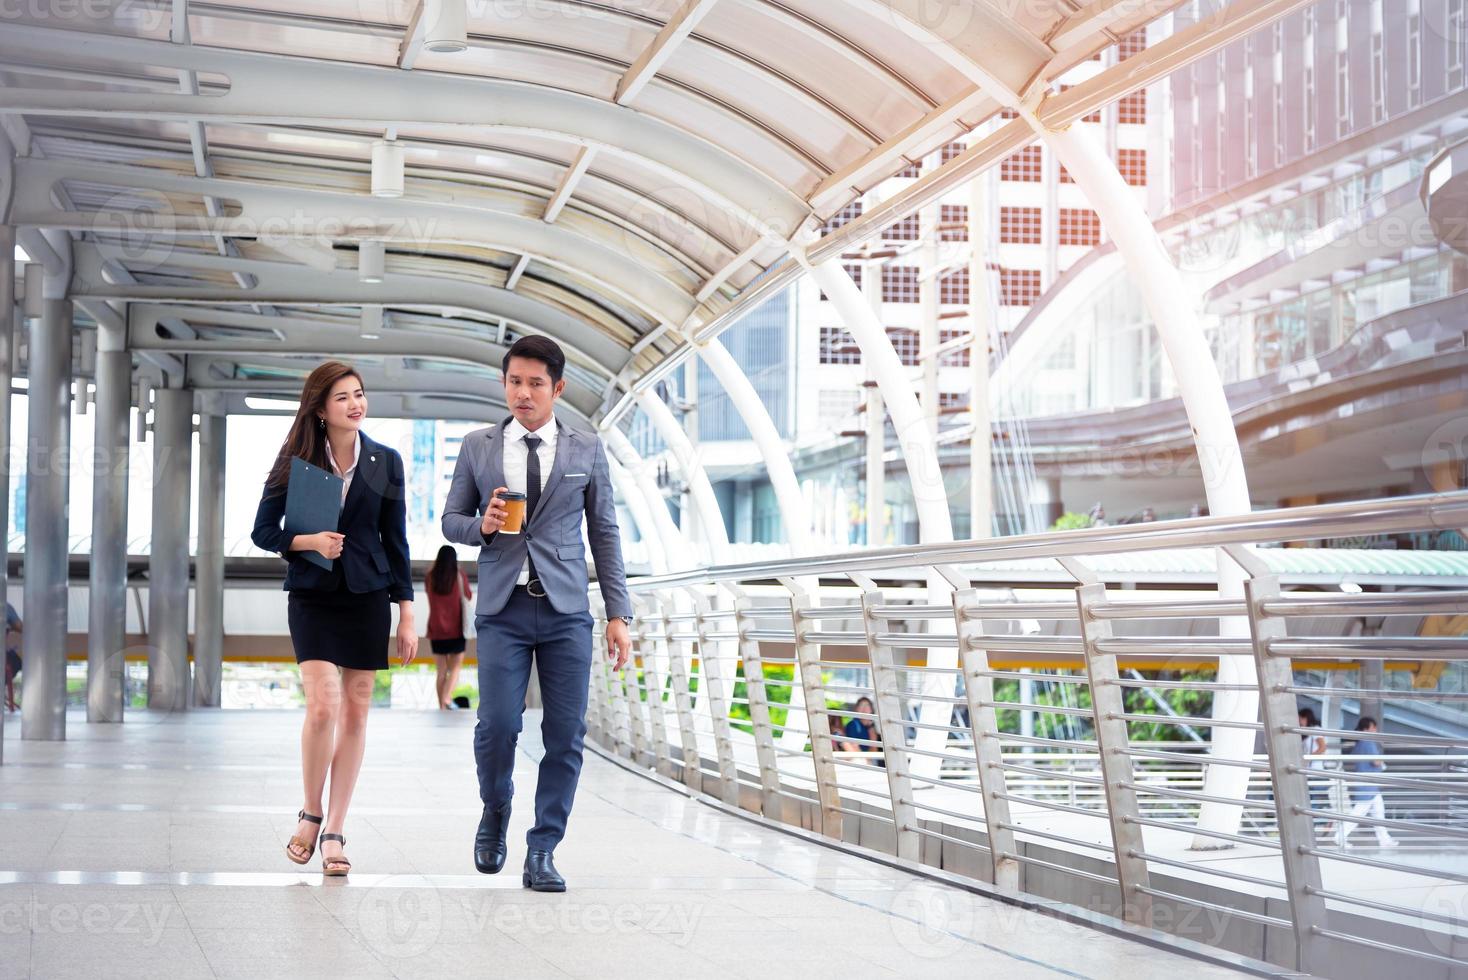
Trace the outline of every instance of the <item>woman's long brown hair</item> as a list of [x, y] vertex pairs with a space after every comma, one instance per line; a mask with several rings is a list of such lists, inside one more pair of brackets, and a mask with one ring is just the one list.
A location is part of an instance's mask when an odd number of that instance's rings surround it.
[[335, 385], [345, 377], [354, 377], [361, 386], [362, 378], [354, 366], [335, 360], [322, 363], [305, 380], [297, 413], [265, 484], [270, 488], [282, 490], [288, 485], [291, 459], [299, 457], [316, 466], [329, 470], [330, 464], [327, 454], [327, 432], [319, 421], [327, 399]]
[[442, 545], [427, 575], [427, 583], [431, 591], [440, 595], [451, 595], [460, 584], [460, 577], [457, 553], [451, 545]]

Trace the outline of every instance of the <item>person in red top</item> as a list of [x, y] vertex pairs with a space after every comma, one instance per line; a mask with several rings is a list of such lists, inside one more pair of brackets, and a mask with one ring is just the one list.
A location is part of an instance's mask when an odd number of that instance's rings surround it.
[[436, 691], [440, 709], [452, 709], [451, 695], [457, 685], [466, 646], [464, 622], [464, 604], [473, 598], [467, 575], [459, 569], [457, 553], [451, 545], [443, 545], [426, 576], [426, 590], [430, 609], [427, 634], [437, 668]]

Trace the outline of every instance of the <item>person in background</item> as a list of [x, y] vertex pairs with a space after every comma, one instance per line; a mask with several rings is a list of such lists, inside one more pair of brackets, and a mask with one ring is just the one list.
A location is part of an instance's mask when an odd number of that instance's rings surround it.
[[834, 752], [849, 752], [853, 753], [859, 751], [858, 746], [846, 739], [845, 730], [839, 716], [834, 714], [828, 714], [828, 727], [831, 738], [831, 747]]
[[21, 634], [23, 627], [22, 620], [13, 605], [7, 602], [6, 607], [5, 638], [5, 685], [6, 709], [10, 711], [19, 710], [14, 695], [14, 678], [21, 672], [22, 664], [20, 653]]
[[850, 709], [855, 714], [845, 725], [845, 734], [848, 739], [865, 741], [879, 744], [865, 744], [861, 741], [853, 741], [852, 745], [864, 752], [882, 752], [881, 737], [873, 703], [870, 698], [860, 697]]
[[425, 583], [429, 606], [427, 633], [436, 666], [435, 685], [438, 705], [441, 710], [451, 710], [457, 707], [452, 698], [452, 692], [457, 686], [466, 646], [464, 615], [465, 603], [473, 598], [467, 575], [460, 569], [456, 550], [450, 545], [442, 545], [428, 572]]
[[[1324, 761], [1317, 757], [1326, 753], [1327, 745], [1326, 740], [1321, 734], [1301, 734], [1302, 752], [1308, 770], [1322, 770], [1326, 769]], [[1307, 776], [1311, 808], [1317, 810], [1326, 808], [1330, 797], [1329, 788], [1321, 778]], [[1308, 707], [1299, 708], [1298, 715], [1299, 728], [1320, 728], [1320, 721], [1314, 710]], [[1328, 822], [1323, 825], [1328, 835], [1334, 823]]]
[[[1354, 817], [1362, 816], [1379, 820], [1386, 820], [1383, 795], [1380, 785], [1364, 782], [1351, 782], [1349, 786], [1352, 805], [1350, 813]], [[1385, 767], [1382, 758], [1384, 754], [1381, 744], [1372, 738], [1359, 738], [1344, 753], [1353, 757], [1347, 764], [1347, 770], [1360, 774], [1381, 772]], [[1352, 821], [1343, 821], [1337, 833], [1337, 843], [1342, 847], [1350, 847], [1349, 837], [1358, 824]], [[1398, 843], [1383, 826], [1373, 825], [1379, 847], [1396, 847]], [[1378, 728], [1376, 719], [1363, 715], [1356, 724], [1356, 731], [1368, 735], [1376, 733]]]
[[[1302, 745], [1302, 753], [1305, 758], [1308, 767], [1318, 769], [1323, 768], [1322, 761], [1310, 757], [1322, 755], [1326, 752], [1326, 740], [1322, 735], [1310, 733], [1301, 735]], [[1320, 728], [1320, 721], [1313, 709], [1307, 707], [1299, 709], [1298, 720], [1300, 728]]]

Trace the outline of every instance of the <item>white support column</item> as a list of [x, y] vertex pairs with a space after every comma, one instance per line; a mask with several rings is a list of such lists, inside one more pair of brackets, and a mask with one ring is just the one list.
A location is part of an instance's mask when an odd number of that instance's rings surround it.
[[[953, 541], [951, 517], [934, 433], [929, 427], [904, 368], [873, 308], [838, 260], [806, 265], [819, 287], [833, 303], [873, 373], [893, 420], [917, 508], [921, 543]], [[914, 746], [918, 751], [911, 768], [918, 775], [936, 779], [946, 734], [937, 727], [950, 724], [957, 685], [957, 649], [947, 647], [927, 649], [927, 666], [950, 669], [922, 674], [919, 720], [926, 727], [918, 728]], [[950, 604], [953, 588], [937, 571], [930, 571], [928, 578], [929, 603]]]
[[223, 617], [224, 597], [224, 521], [225, 517], [227, 416], [218, 411], [205, 411], [200, 418], [199, 463], [198, 539], [195, 584], [194, 706], [219, 708], [222, 698]]
[[885, 329], [861, 292], [837, 260], [807, 266], [817, 284], [834, 305], [874, 374], [884, 401], [892, 417], [908, 473], [918, 513], [921, 543], [952, 541], [952, 528], [946, 492], [939, 463], [936, 441], [927, 423], [906, 371], [886, 334]]
[[864, 477], [863, 486], [865, 505], [865, 542], [868, 547], [882, 547], [886, 542], [885, 408], [881, 392], [874, 379], [869, 378], [865, 385], [864, 415], [865, 429]]
[[[1219, 373], [1197, 315], [1198, 297], [1186, 287], [1142, 205], [1098, 142], [1076, 126], [1059, 132], [1047, 129], [1030, 110], [1021, 108], [1021, 114], [1044, 139], [1086, 195], [1128, 266], [1132, 279], [1146, 303], [1175, 376], [1193, 433], [1211, 516], [1236, 516], [1252, 510], [1238, 439]], [[1247, 790], [1248, 769], [1217, 765], [1207, 767], [1203, 794], [1242, 800]], [[1213, 718], [1222, 721], [1256, 721], [1259, 710], [1258, 694], [1222, 690], [1213, 700]], [[1214, 727], [1210, 751], [1220, 758], [1247, 758], [1252, 754], [1254, 733], [1246, 728]], [[1242, 818], [1242, 809], [1224, 804], [1202, 803], [1198, 824], [1199, 828], [1235, 834]], [[1243, 657], [1220, 657], [1218, 681], [1231, 685], [1254, 685], [1257, 680], [1252, 662]], [[1219, 598], [1242, 599], [1244, 572], [1218, 553]], [[1220, 633], [1225, 636], [1248, 637], [1247, 619], [1233, 617], [1220, 619]], [[1219, 847], [1218, 839], [1197, 837], [1192, 845], [1200, 850]]]
[[698, 347], [699, 354], [710, 368], [748, 428], [764, 462], [779, 507], [787, 538], [794, 555], [811, 554], [816, 550], [808, 505], [802, 493], [787, 450], [774, 423], [744, 371], [719, 341], [715, 339]]
[[148, 708], [171, 711], [187, 709], [190, 699], [189, 633], [188, 628], [190, 503], [194, 393], [192, 389], [168, 388], [155, 391], [153, 499], [152, 539], [149, 566], [148, 652]]
[[132, 396], [132, 358], [126, 347], [126, 333], [121, 322], [105, 323], [97, 321], [95, 453], [97, 465], [93, 478], [92, 539], [89, 591], [87, 714], [89, 722], [117, 723], [124, 720], [127, 581], [127, 527], [130, 448], [130, 411]]
[[[11, 405], [11, 394], [15, 363], [17, 327], [19, 320], [15, 292], [15, 230], [13, 226], [0, 224], [0, 600], [8, 597], [8, 554], [10, 502], [9, 498]], [[4, 717], [7, 713], [0, 704], [0, 762], [3, 762]]]
[[[881, 547], [886, 541], [885, 405], [871, 365], [863, 363], [866, 376], [863, 386], [864, 395], [862, 409], [865, 423], [864, 470], [863, 485], [865, 522], [865, 542], [868, 547]], [[874, 315], [880, 316], [882, 289], [882, 261], [864, 263], [861, 290], [864, 298]]]
[[666, 404], [650, 390], [637, 395], [638, 404], [648, 416], [676, 459], [690, 488], [701, 526], [714, 564], [727, 564], [730, 560], [729, 542], [725, 523], [710, 481], [687, 434], [679, 424]]
[[920, 245], [917, 251], [919, 270], [919, 328], [921, 375], [921, 406], [935, 440], [939, 429], [940, 409], [939, 369], [941, 359], [933, 354], [940, 343], [938, 259], [938, 227], [939, 205], [931, 204], [919, 212], [919, 227]]
[[26, 550], [24, 562], [23, 653], [25, 668], [21, 736], [27, 740], [61, 740], [65, 739], [68, 595], [68, 496], [69, 490], [72, 339], [72, 302], [64, 296], [64, 284], [53, 285], [50, 275], [41, 276], [41, 265], [33, 264], [26, 269], [25, 289], [29, 329], [28, 445], [26, 452]]
[[976, 539], [988, 538], [992, 535], [993, 512], [992, 489], [992, 423], [989, 404], [990, 345], [992, 302], [988, 265], [989, 237], [987, 178], [982, 176], [969, 182], [971, 190], [968, 215], [968, 237], [971, 251], [969, 271], [970, 289], [969, 303], [970, 345], [970, 411], [973, 428], [970, 449], [970, 537]]

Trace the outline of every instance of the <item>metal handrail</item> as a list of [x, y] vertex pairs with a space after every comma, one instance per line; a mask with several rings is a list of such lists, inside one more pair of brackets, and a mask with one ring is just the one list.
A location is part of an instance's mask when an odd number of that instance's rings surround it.
[[[1369, 702], [1463, 704], [1468, 694], [1455, 689], [1394, 691], [1378, 671], [1390, 668], [1455, 678], [1468, 649], [1463, 637], [1392, 636], [1428, 616], [1468, 609], [1468, 590], [1286, 595], [1274, 573], [1249, 548], [1289, 541], [1468, 526], [1468, 491], [1396, 499], [720, 566], [631, 581], [663, 628], [640, 623], [637, 678], [626, 683], [601, 675], [592, 684], [591, 736], [614, 752], [772, 821], [804, 826], [835, 840], [862, 840], [913, 863], [956, 850], [986, 865], [985, 880], [1055, 898], [1067, 879], [1084, 895], [1098, 882], [1127, 895], [1122, 916], [1139, 925], [1155, 925], [1150, 903], [1181, 903], [1228, 913], [1241, 925], [1292, 931], [1296, 969], [1340, 962], [1327, 937], [1360, 929], [1349, 916], [1412, 916], [1411, 903], [1371, 899], [1330, 909], [1321, 873], [1326, 861], [1436, 883], [1465, 877], [1437, 862], [1426, 866], [1345, 852], [1348, 832], [1397, 832], [1417, 846], [1446, 847], [1468, 837], [1468, 741], [1454, 737], [1372, 734], [1390, 753], [1389, 772], [1355, 771], [1362, 758], [1345, 753], [1306, 753], [1308, 737], [1344, 743], [1354, 735], [1335, 709], [1323, 728], [1296, 725], [1298, 698], [1356, 699], [1352, 712], [1366, 715]], [[1248, 588], [1176, 597], [1111, 591], [1087, 565], [1089, 556], [1225, 546]], [[963, 582], [965, 565], [1040, 557], [1059, 560], [1076, 585], [1038, 600], [1006, 602]], [[1161, 855], [1142, 828], [1184, 831], [1201, 847], [1248, 846], [1275, 863], [1280, 875]], [[1312, 687], [1295, 673], [1291, 657], [1361, 670], [1359, 687]], [[1218, 681], [1148, 677], [1118, 668], [1117, 658], [1136, 659], [1149, 672], [1217, 661]], [[1189, 691], [1247, 707], [1204, 718], [1175, 709], [1166, 691]], [[1170, 867], [1220, 881], [1204, 900], [1153, 876]], [[1210, 733], [1212, 742], [1143, 742], [1136, 726]], [[1423, 956], [1424, 928], [1376, 945], [1411, 959]], [[1286, 899], [1279, 916], [1248, 911], [1259, 886], [1278, 889]], [[1325, 635], [1353, 620], [1375, 620], [1368, 635]], [[1292, 616], [1336, 621], [1291, 636]], [[1371, 790], [1388, 794], [1386, 811], [1358, 805]], [[924, 586], [936, 573], [953, 586], [951, 598]], [[1021, 878], [1022, 865], [1048, 872]]]
[[875, 549], [818, 556], [716, 566], [665, 575], [637, 577], [628, 581], [629, 589], [638, 592], [731, 582], [828, 575], [992, 561], [1133, 553], [1167, 548], [1212, 547], [1233, 544], [1260, 544], [1358, 535], [1366, 524], [1375, 533], [1468, 527], [1468, 490], [1362, 502], [1350, 502], [1261, 511], [1241, 516], [1204, 517], [988, 539]]

